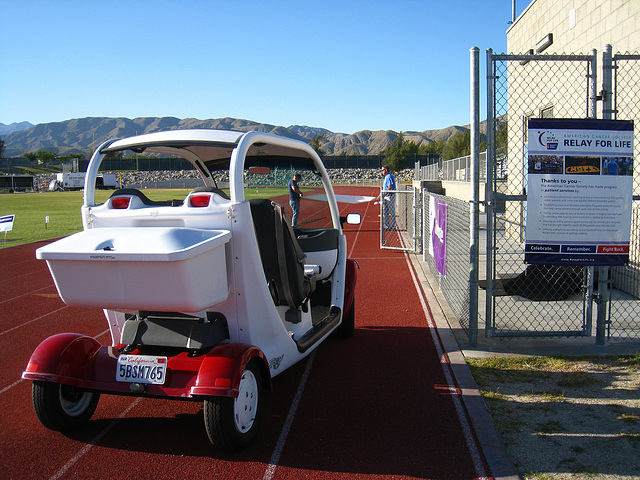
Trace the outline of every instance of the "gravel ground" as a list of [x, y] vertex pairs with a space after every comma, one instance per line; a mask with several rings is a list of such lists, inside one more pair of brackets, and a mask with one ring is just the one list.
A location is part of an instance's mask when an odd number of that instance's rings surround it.
[[564, 479], [640, 479], [640, 354], [627, 357], [561, 357], [469, 358], [467, 360], [496, 426], [514, 463], [524, 478], [537, 480]]

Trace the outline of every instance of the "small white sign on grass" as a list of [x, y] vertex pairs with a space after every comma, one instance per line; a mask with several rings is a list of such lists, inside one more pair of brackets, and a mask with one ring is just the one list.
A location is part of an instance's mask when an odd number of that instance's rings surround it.
[[7, 232], [12, 230], [15, 217], [15, 215], [11, 214], [13, 215], [8, 215], [0, 217], [0, 232], [4, 232], [4, 236], [6, 240], [6, 236]]

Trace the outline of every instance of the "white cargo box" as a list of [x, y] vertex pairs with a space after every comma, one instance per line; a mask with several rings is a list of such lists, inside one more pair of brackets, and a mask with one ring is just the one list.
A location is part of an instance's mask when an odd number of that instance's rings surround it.
[[194, 312], [206, 309], [225, 300], [228, 295], [225, 249], [225, 244], [232, 238], [228, 230], [209, 230], [167, 227], [146, 227], [142, 228], [100, 228], [86, 230], [42, 247], [36, 251], [37, 258], [46, 260], [61, 298], [69, 305], [122, 310], [127, 309], [161, 311]]

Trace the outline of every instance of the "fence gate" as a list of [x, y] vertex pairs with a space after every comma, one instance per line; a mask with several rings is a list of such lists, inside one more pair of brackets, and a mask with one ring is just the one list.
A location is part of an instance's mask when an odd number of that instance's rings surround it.
[[527, 209], [527, 122], [529, 118], [578, 118], [595, 117], [596, 86], [596, 51], [589, 55], [495, 55], [489, 49], [487, 59], [488, 80], [487, 84], [488, 150], [486, 196], [487, 201], [486, 284], [480, 286], [486, 288], [485, 331], [487, 336], [501, 337], [548, 336], [591, 336], [592, 324], [593, 272], [588, 268], [524, 264], [524, 238]]
[[416, 211], [420, 206], [416, 203], [420, 195], [416, 195], [415, 190], [412, 188], [407, 190], [396, 190], [388, 191], [381, 196], [380, 205], [380, 244], [381, 248], [408, 251], [416, 251], [416, 238], [421, 232], [421, 226], [417, 224], [415, 220], [421, 219], [421, 215], [415, 215]]
[[640, 339], [640, 175], [638, 174], [640, 162], [640, 87], [638, 83], [640, 76], [640, 54], [617, 54], [612, 57], [609, 65], [607, 53], [605, 50], [603, 65], [603, 75], [611, 74], [613, 98], [610, 103], [610, 112], [602, 112], [610, 118], [623, 120], [634, 119], [634, 172], [630, 256], [629, 266], [621, 267], [612, 267], [610, 277], [610, 292], [605, 324], [607, 338], [624, 339]]

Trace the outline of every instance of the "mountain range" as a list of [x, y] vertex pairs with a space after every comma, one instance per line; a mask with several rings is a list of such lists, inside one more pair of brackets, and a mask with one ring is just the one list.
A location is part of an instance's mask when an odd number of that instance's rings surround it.
[[[62, 155], [73, 153], [81, 153], [88, 155], [104, 141], [113, 138], [120, 138], [165, 130], [205, 128], [244, 131], [256, 130], [275, 134], [308, 142], [316, 135], [324, 135], [321, 147], [325, 155], [376, 155], [391, 145], [400, 133], [390, 130], [375, 131], [365, 130], [350, 134], [332, 132], [323, 128], [294, 125], [286, 127], [233, 118], [225, 118], [201, 120], [192, 118], [180, 119], [173, 117], [142, 117], [136, 118], [88, 117], [77, 119], [33, 125], [27, 122], [16, 123], [9, 125], [0, 124], [0, 133], [5, 143], [4, 156], [8, 158], [21, 156], [25, 153], [41, 150], [54, 151]], [[452, 126], [447, 128], [434, 130], [402, 132], [405, 140], [414, 142], [419, 145], [441, 140], [445, 141], [457, 132], [466, 132], [469, 126]]]
[[21, 122], [17, 123], [15, 122], [9, 125], [6, 125], [0, 122], [0, 135], [4, 136], [11, 133], [29, 128], [29, 127], [34, 126], [30, 122]]

